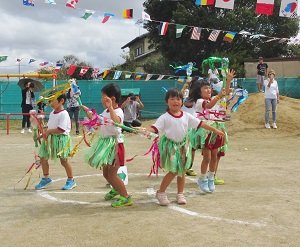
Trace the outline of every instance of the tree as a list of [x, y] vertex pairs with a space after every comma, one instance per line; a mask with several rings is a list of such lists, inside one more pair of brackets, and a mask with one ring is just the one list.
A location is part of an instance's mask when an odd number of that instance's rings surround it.
[[[176, 39], [176, 29], [175, 25], [169, 25], [168, 31], [165, 36], [158, 35], [158, 22], [149, 22], [145, 24], [145, 28], [149, 31], [149, 36], [154, 46], [160, 50], [165, 58], [172, 63], [180, 63], [185, 64], [189, 62], [196, 62], [198, 68], [200, 68], [202, 60], [211, 56], [224, 56], [228, 57], [230, 61], [235, 61], [235, 66], [238, 71], [238, 76], [243, 76], [243, 60], [246, 58], [256, 58], [261, 55], [266, 58], [284, 56], [289, 52], [288, 45], [284, 43], [273, 42], [269, 43], [265, 43], [266, 38], [253, 38], [251, 39], [247, 36], [236, 35], [232, 43], [225, 43], [222, 39], [224, 35], [220, 35], [216, 42], [208, 41], [208, 37], [211, 31], [204, 28], [239, 32], [243, 30], [255, 34], [263, 34], [271, 37], [288, 38], [297, 34], [299, 28], [298, 21], [294, 19], [279, 17], [280, 0], [275, 0], [274, 15], [270, 16], [263, 15], [257, 16], [255, 13], [255, 6], [256, 0], [243, 0], [235, 1], [235, 5], [234, 10], [230, 10], [211, 7], [197, 7], [194, 0], [184, 1], [173, 1], [147, 0], [144, 4], [145, 10], [151, 17], [152, 20], [188, 25], [184, 30], [181, 38]], [[202, 27], [201, 37], [200, 41], [190, 40], [192, 26]]]

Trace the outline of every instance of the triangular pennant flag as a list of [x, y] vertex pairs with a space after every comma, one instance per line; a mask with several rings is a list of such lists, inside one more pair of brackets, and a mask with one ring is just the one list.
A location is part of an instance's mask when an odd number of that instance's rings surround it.
[[45, 3], [49, 4], [56, 5], [56, 4], [55, 0], [45, 0]]
[[162, 80], [165, 75], [158, 75], [160, 76], [156, 79], [158, 80]]
[[217, 39], [221, 31], [219, 30], [213, 30], [210, 34], [208, 38], [210, 41], [216, 42]]
[[234, 1], [236, 0], [216, 0], [216, 2], [215, 7], [219, 8], [232, 9], [234, 8]]
[[151, 21], [151, 19], [150, 15], [143, 11], [142, 14], [142, 19], [147, 21]]
[[9, 56], [0, 56], [0, 62], [2, 62], [8, 59], [6, 58]]
[[102, 21], [102, 23], [106, 23], [109, 19], [109, 18], [114, 16], [114, 14], [110, 13], [104, 13], [104, 17]]
[[41, 66], [45, 66], [50, 62], [45, 61], [39, 64]]
[[199, 5], [203, 6], [214, 5], [215, 1], [216, 0], [196, 0], [195, 2], [196, 6], [201, 6]]
[[23, 5], [26, 6], [30, 6], [34, 7], [34, 0], [23, 0]]
[[17, 58], [16, 61], [16, 63], [20, 63], [23, 59], [24, 58]]
[[67, 4], [66, 2], [66, 7], [73, 8], [75, 9], [76, 5], [79, 1], [80, 0], [68, 0]]
[[153, 75], [154, 74], [147, 74], [145, 80], [146, 81], [150, 80]]
[[122, 73], [122, 71], [115, 71], [113, 78], [114, 80], [118, 80], [120, 77]]
[[143, 74], [141, 73], [136, 73], [135, 76], [135, 80], [140, 80], [141, 79]]
[[187, 25], [176, 24], [176, 38], [180, 38], [182, 35], [183, 30], [186, 26]]
[[130, 79], [132, 74], [133, 73], [127, 72], [125, 74], [125, 79]]
[[166, 22], [160, 22], [159, 30], [159, 34], [162, 35], [166, 35], [168, 28], [168, 24], [170, 23]]
[[274, 0], [257, 0], [256, 9], [256, 14], [272, 15], [273, 14], [274, 6]]
[[85, 67], [82, 67], [80, 71], [79, 76], [82, 76], [86, 74], [89, 69], [89, 67], [87, 66], [83, 66]]
[[86, 20], [96, 12], [92, 10], [85, 10], [85, 12], [83, 16], [81, 18], [85, 19]]
[[229, 32], [224, 36], [223, 40], [226, 42], [232, 43], [230, 42], [232, 42], [234, 38], [237, 33], [235, 32]]
[[69, 69], [67, 70], [67, 74], [70, 76], [72, 76], [76, 70], [77, 66], [75, 65], [70, 65]]
[[62, 68], [63, 64], [64, 63], [56, 63], [55, 71], [57, 72]]
[[279, 16], [292, 18], [296, 18], [297, 16], [297, 11], [298, 1], [296, 0], [282, 0], [280, 9]]
[[110, 70], [105, 70], [103, 73], [103, 79], [109, 74]]
[[123, 18], [128, 19], [132, 19], [133, 17], [133, 9], [124, 9], [123, 12]]
[[28, 63], [29, 64], [30, 64], [36, 61], [35, 59], [31, 58]]
[[201, 33], [202, 29], [199, 27], [193, 27], [193, 31], [192, 31], [190, 39], [195, 40], [200, 40]]

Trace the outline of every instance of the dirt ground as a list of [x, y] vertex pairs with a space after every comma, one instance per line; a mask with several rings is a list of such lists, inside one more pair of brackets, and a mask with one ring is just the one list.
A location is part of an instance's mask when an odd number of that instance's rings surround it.
[[[64, 170], [59, 164], [51, 163], [51, 176], [56, 181], [43, 191], [37, 192], [33, 190], [34, 185], [39, 179], [40, 170], [35, 172], [29, 190], [23, 190], [26, 180], [14, 186], [33, 160], [34, 147], [30, 134], [22, 135], [16, 130], [7, 136], [3, 130], [0, 134], [0, 165], [0, 194], [1, 198], [0, 215], [0, 246], [45, 246], [49, 247], [56, 246], [88, 247], [103, 246], [171, 246], [260, 246], [300, 246], [300, 194], [297, 185], [300, 180], [300, 156], [299, 152], [300, 140], [300, 100], [282, 97], [278, 109], [278, 129], [264, 129], [263, 122], [264, 107], [262, 94], [253, 94], [240, 108], [237, 113], [232, 113], [232, 121], [227, 124], [230, 138], [230, 149], [227, 154], [221, 161], [218, 176], [225, 179], [225, 185], [219, 186], [214, 194], [200, 194], [195, 178], [187, 177], [186, 188], [187, 205], [181, 207], [175, 203], [176, 191], [175, 181], [168, 190], [169, 198], [174, 202], [168, 207], [161, 207], [156, 203], [154, 192], [159, 186], [162, 176], [147, 177], [151, 166], [150, 156], [138, 157], [128, 164], [129, 176], [128, 191], [132, 194], [135, 204], [130, 207], [115, 209], [102, 199], [107, 189], [103, 178], [98, 172], [84, 163], [83, 157], [86, 146], [82, 145], [79, 153], [71, 160], [78, 185], [74, 190], [65, 192], [61, 190], [65, 180]], [[130, 157], [136, 154], [143, 154], [152, 143], [148, 139], [135, 135], [127, 135], [126, 144], [126, 156]], [[197, 151], [194, 169], [198, 171], [201, 160], [201, 153]], [[79, 137], [73, 136], [73, 142], [78, 141]]]

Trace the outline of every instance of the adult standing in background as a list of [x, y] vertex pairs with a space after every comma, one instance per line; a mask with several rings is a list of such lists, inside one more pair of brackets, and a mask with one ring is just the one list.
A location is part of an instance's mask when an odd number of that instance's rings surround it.
[[279, 93], [278, 84], [276, 80], [275, 79], [275, 71], [271, 69], [268, 73], [268, 77], [269, 78], [264, 81], [265, 93], [265, 128], [270, 129], [269, 116], [270, 109], [272, 106], [272, 120], [273, 122], [272, 127], [277, 130], [276, 119], [276, 111], [277, 105], [279, 102]]
[[268, 73], [267, 72], [268, 67], [267, 63], [264, 63], [263, 58], [264, 57], [259, 57], [259, 62], [257, 66], [257, 81], [256, 81], [258, 92], [263, 92], [263, 85], [265, 78]]
[[[29, 114], [30, 110], [34, 109], [33, 108], [34, 100], [35, 96], [33, 92], [34, 84], [30, 82], [28, 82], [23, 86], [25, 87], [22, 91], [22, 104], [21, 102], [22, 113]], [[30, 128], [30, 116], [28, 115], [23, 115], [22, 124], [22, 128], [21, 133], [24, 134], [25, 132], [25, 128], [27, 125], [28, 132], [32, 132]]]
[[76, 135], [79, 135], [79, 117], [80, 105], [78, 101], [78, 97], [80, 97], [81, 93], [78, 86], [75, 84], [77, 87], [75, 94], [70, 88], [66, 95], [67, 101], [67, 111], [69, 114], [71, 120], [71, 122], [74, 115], [74, 118], [76, 131]]
[[141, 122], [137, 119], [138, 113], [138, 111], [144, 107], [144, 106], [139, 97], [140, 96], [136, 96], [132, 93], [130, 93], [125, 101], [122, 103], [121, 108], [123, 109], [124, 113], [124, 125], [130, 127], [139, 127], [141, 126]]

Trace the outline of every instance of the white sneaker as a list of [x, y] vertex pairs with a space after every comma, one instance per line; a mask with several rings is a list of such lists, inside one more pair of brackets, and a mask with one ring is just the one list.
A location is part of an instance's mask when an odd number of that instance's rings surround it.
[[275, 129], [277, 129], [277, 127], [276, 123], [273, 123], [272, 127]]
[[27, 132], [32, 133], [32, 130], [30, 129], [27, 130], [29, 131]]
[[22, 129], [20, 133], [23, 134], [25, 133], [25, 129]]
[[265, 124], [265, 128], [270, 129], [270, 125], [271, 124], [267, 123]]
[[170, 201], [169, 201], [165, 192], [158, 192], [157, 190], [156, 195], [157, 200], [158, 198], [159, 204], [159, 205], [164, 206], [168, 206], [170, 203]]

